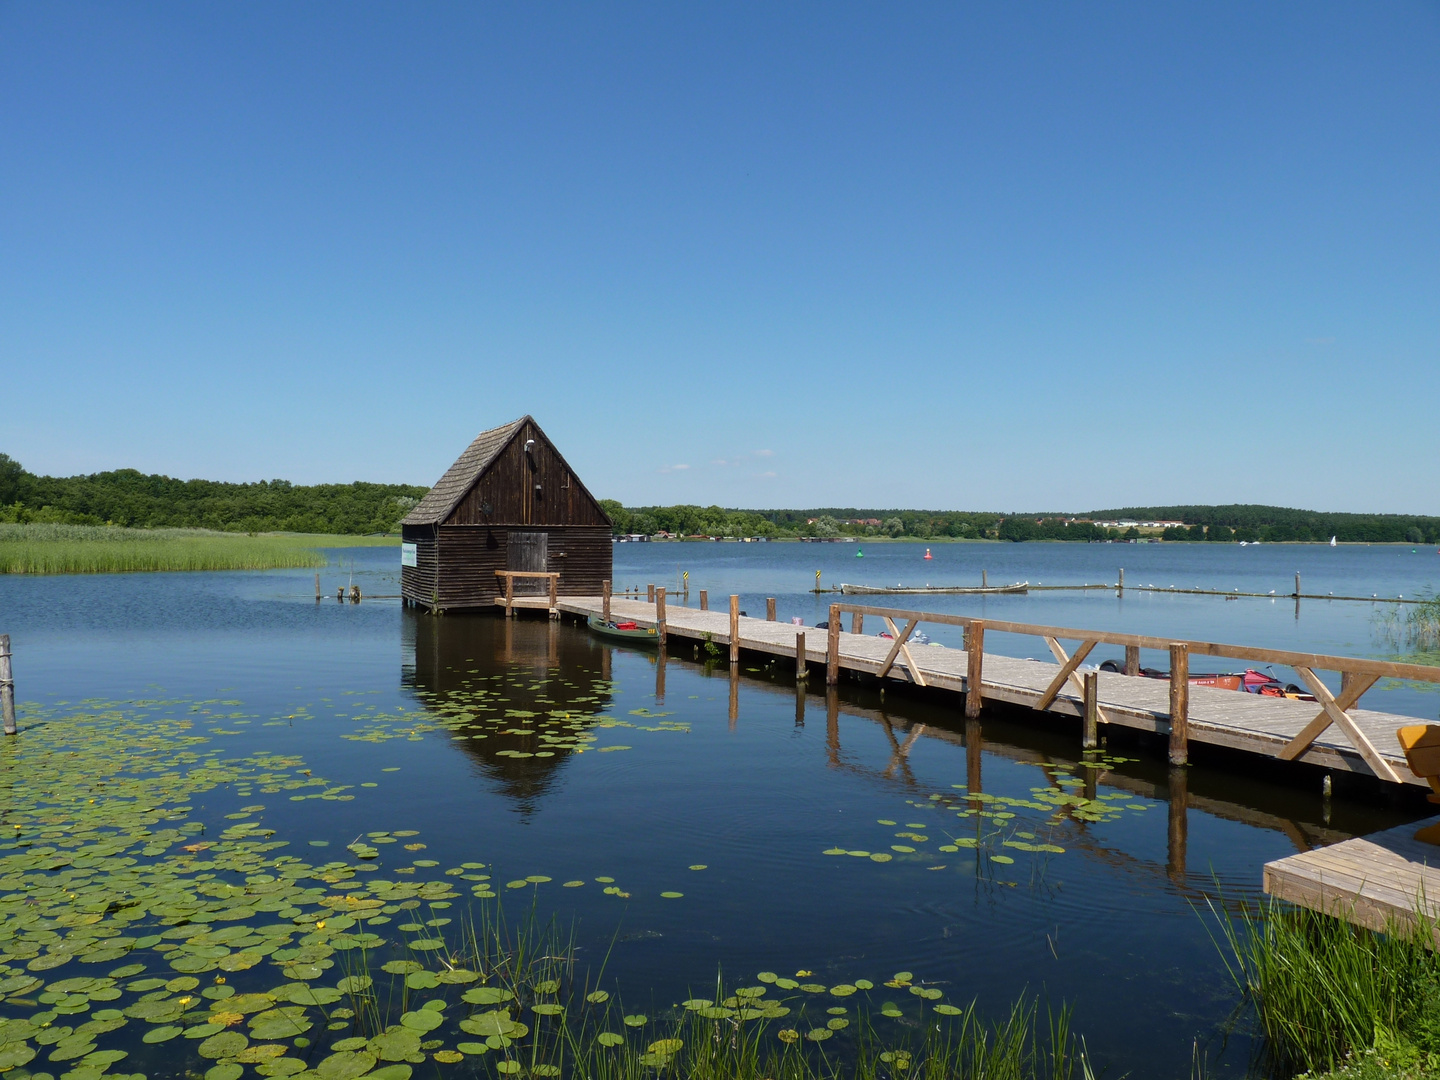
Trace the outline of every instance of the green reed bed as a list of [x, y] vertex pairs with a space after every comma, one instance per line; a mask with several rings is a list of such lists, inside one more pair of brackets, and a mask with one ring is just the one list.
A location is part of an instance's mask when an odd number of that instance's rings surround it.
[[1407, 605], [1391, 604], [1379, 608], [1371, 618], [1377, 636], [1393, 650], [1411, 662], [1440, 664], [1440, 596], [1423, 596], [1420, 603]]
[[1219, 916], [1221, 949], [1231, 974], [1244, 994], [1262, 1037], [1269, 1071], [1280, 1076], [1340, 1069], [1343, 1076], [1440, 1076], [1440, 960], [1432, 946], [1437, 925], [1423, 919], [1417, 927], [1377, 934], [1338, 918], [1274, 901]]
[[0, 523], [0, 573], [36, 574], [112, 573], [116, 572], [250, 570], [299, 567], [324, 567], [327, 561], [319, 546], [365, 546], [394, 542], [383, 538], [334, 537], [293, 534], [247, 534], [185, 529], [129, 529], [100, 526]]

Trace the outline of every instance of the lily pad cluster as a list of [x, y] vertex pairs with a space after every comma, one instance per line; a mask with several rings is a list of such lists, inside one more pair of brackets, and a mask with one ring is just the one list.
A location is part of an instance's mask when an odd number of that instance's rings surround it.
[[[877, 818], [878, 826], [897, 830], [878, 844], [853, 848], [835, 845], [822, 852], [829, 856], [848, 856], [883, 863], [900, 859], [931, 862], [940, 855], [952, 855], [965, 850], [977, 850], [990, 862], [1006, 866], [1016, 860], [1008, 851], [1052, 855], [1064, 854], [1067, 847], [1055, 842], [1088, 825], [1108, 823], [1128, 811], [1147, 811], [1150, 805], [1121, 790], [1086, 796], [1087, 779], [1052, 767], [1047, 769], [1050, 784], [1031, 788], [1029, 799], [968, 790], [967, 784], [952, 784], [953, 792], [933, 793], [925, 799], [906, 799], [907, 805], [931, 820], [902, 822], [898, 819]], [[1107, 770], [1129, 759], [1093, 754], [1076, 767], [1093, 773], [1093, 783]], [[939, 810], [971, 824], [963, 833], [932, 814]], [[945, 869], [943, 864], [929, 869]]]

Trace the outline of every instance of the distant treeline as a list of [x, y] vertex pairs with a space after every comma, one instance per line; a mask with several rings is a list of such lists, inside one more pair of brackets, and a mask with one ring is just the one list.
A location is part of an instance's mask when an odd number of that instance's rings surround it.
[[1180, 520], [1185, 526], [1166, 528], [1161, 535], [1169, 541], [1327, 541], [1332, 535], [1342, 542], [1440, 543], [1440, 516], [1333, 514], [1255, 505], [1147, 507], [1094, 511], [1087, 514], [966, 512], [826, 507], [806, 510], [747, 510], [689, 505], [626, 507], [613, 500], [601, 501], [618, 534], [708, 536], [829, 537], [840, 536], [939, 539], [950, 538], [1089, 542], [1154, 536], [1154, 529], [1104, 527], [1075, 517], [1112, 521]]
[[0, 453], [0, 522], [193, 528], [246, 532], [286, 532], [343, 534], [388, 533], [428, 489], [424, 487], [363, 483], [302, 486], [279, 480], [242, 484], [179, 479], [127, 469], [70, 477], [37, 476], [6, 455]]
[[1414, 515], [1331, 513], [1248, 504], [1233, 505], [1145, 507], [1097, 511], [1088, 516], [1105, 519], [1182, 520], [1188, 529], [1166, 529], [1163, 538], [1170, 540], [1201, 540], [1196, 528], [1203, 528], [1203, 539], [1282, 542], [1289, 541], [1328, 541], [1333, 535], [1340, 542], [1440, 544], [1440, 517]]

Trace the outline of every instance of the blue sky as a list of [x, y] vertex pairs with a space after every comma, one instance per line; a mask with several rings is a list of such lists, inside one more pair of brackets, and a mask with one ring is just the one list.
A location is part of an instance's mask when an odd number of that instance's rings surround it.
[[1440, 386], [1440, 12], [1438, 4], [572, 4], [0, 4], [0, 447], [35, 471], [66, 474], [126, 466], [191, 478], [432, 482], [479, 429], [533, 413], [596, 493], [634, 503], [1080, 510], [1139, 503], [1261, 501], [1323, 509], [1440, 513], [1434, 422]]

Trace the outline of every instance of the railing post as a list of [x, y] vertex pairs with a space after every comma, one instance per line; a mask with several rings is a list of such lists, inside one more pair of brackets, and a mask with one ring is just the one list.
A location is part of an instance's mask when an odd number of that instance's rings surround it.
[[10, 737], [17, 733], [17, 729], [14, 696], [14, 688], [10, 640], [9, 634], [0, 634], [0, 717], [3, 717], [3, 733]]
[[1140, 673], [1140, 646], [1125, 646], [1125, 674], [1128, 676], [1138, 676]]
[[703, 611], [708, 610], [708, 590], [702, 589], [699, 592], [699, 609]]
[[1189, 680], [1188, 647], [1185, 643], [1170, 643], [1170, 659], [1171, 663], [1169, 704], [1170, 714], [1169, 762], [1176, 767], [1188, 764], [1188, 698]]
[[553, 612], [557, 607], [558, 601], [558, 574], [552, 574], [547, 577], [549, 588], [549, 606]]
[[806, 650], [806, 633], [802, 631], [796, 633], [796, 652], [795, 656], [797, 680], [805, 680], [808, 676], [808, 666]]
[[652, 582], [647, 585], [647, 602], [654, 604], [656, 587]]
[[506, 575], [506, 619], [513, 618], [514, 580], [513, 576]]
[[1098, 672], [1087, 672], [1084, 677], [1084, 710], [1082, 740], [1082, 749], [1092, 750], [1098, 747]]
[[827, 659], [826, 680], [827, 686], [833, 686], [838, 683], [839, 663], [840, 612], [838, 603], [830, 605], [827, 634]]
[[766, 598], [766, 620], [772, 622], [776, 621], [776, 600], [774, 597]]
[[864, 618], [863, 613], [855, 612], [852, 615], [851, 628], [850, 632], [857, 635], [863, 633], [863, 622]]
[[666, 590], [661, 586], [655, 591], [657, 641], [662, 648], [667, 642], [666, 610]]
[[737, 664], [740, 657], [739, 632], [739, 596], [733, 593], [730, 597], [729, 619], [730, 629], [730, 638], [729, 661], [732, 665]]
[[967, 655], [967, 670], [965, 712], [967, 718], [974, 719], [980, 717], [983, 700], [983, 668], [984, 624], [979, 620], [972, 620], [966, 628], [964, 644]]
[[611, 613], [612, 584], [609, 579], [602, 582], [602, 621], [608, 625], [610, 621]]

